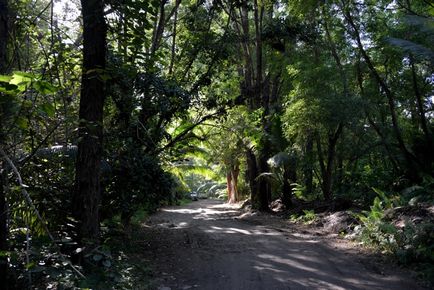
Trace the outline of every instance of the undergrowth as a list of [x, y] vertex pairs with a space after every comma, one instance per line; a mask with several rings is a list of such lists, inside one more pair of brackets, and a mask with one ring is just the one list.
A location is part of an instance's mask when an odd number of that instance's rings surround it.
[[[432, 284], [434, 284], [434, 222], [430, 215], [419, 217], [408, 217], [409, 213], [415, 212], [415, 215], [425, 215], [425, 208], [415, 201], [415, 197], [407, 198], [399, 198], [403, 195], [389, 195], [382, 191], [375, 189], [376, 194], [377, 194], [369, 211], [365, 211], [357, 216], [361, 223], [361, 225], [355, 228], [358, 238], [363, 244], [384, 254], [391, 255], [401, 264], [412, 268], [419, 272], [422, 278]], [[434, 203], [430, 201], [425, 197], [431, 193], [425, 192], [424, 203], [425, 207]]]
[[303, 210], [303, 214], [302, 215], [298, 215], [294, 214], [290, 216], [290, 220], [293, 222], [301, 222], [305, 224], [311, 224], [317, 221], [317, 216], [314, 211], [315, 210]]

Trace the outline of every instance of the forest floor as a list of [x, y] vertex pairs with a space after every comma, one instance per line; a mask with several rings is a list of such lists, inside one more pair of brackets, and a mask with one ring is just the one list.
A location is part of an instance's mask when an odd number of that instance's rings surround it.
[[293, 224], [279, 217], [269, 214], [244, 214], [237, 205], [229, 205], [216, 200], [200, 200], [181, 206], [164, 208], [147, 220], [135, 234], [134, 247], [140, 250], [136, 258], [152, 268], [150, 288], [159, 290], [190, 289], [244, 290], [267, 289], [382, 289], [410, 290], [424, 289], [413, 279], [409, 273], [391, 264], [386, 264], [377, 257], [370, 255], [351, 242], [332, 235], [321, 234], [313, 229]]

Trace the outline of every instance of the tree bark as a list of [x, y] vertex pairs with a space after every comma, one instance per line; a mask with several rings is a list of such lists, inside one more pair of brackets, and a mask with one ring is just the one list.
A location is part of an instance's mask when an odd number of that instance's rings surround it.
[[305, 152], [304, 157], [305, 161], [304, 170], [304, 180], [307, 194], [308, 193], [309, 194], [313, 192], [313, 157], [313, 150], [314, 146], [313, 137], [311, 132], [309, 132], [306, 139]]
[[264, 4], [256, 0], [253, 1], [253, 7], [248, 0], [242, 0], [239, 4], [234, 4], [230, 2], [229, 9], [225, 9], [224, 4], [221, 5], [231, 19], [240, 40], [238, 44], [240, 50], [243, 62], [240, 66], [239, 73], [242, 79], [240, 86], [241, 95], [249, 110], [253, 111], [259, 108], [263, 108], [262, 125], [264, 133], [261, 139], [261, 145], [258, 149], [259, 153], [257, 158], [250, 148], [246, 153], [247, 157], [247, 165], [249, 174], [248, 178], [251, 189], [252, 203], [253, 208], [261, 210], [268, 210], [268, 203], [270, 195], [270, 186], [269, 181], [265, 178], [259, 178], [260, 174], [268, 171], [267, 161], [269, 156], [268, 138], [267, 134], [269, 110], [269, 92], [264, 93], [264, 83], [263, 79], [264, 73], [263, 50], [262, 36], [264, 12], [265, 11]]
[[[1, 162], [0, 165], [0, 252], [6, 252], [10, 249], [7, 241], [8, 237], [8, 228], [7, 224], [8, 218], [8, 209], [6, 196], [7, 180], [7, 167], [5, 162]], [[7, 290], [8, 288], [8, 268], [7, 257], [3, 255], [0, 255], [0, 285], [3, 285], [4, 289]]]
[[174, 21], [173, 25], [171, 51], [171, 55], [168, 74], [171, 76], [172, 76], [176, 53], [176, 43], [177, 29], [178, 9], [180, 2], [180, 0], [177, 0], [175, 5], [174, 16]]
[[[422, 130], [424, 133], [427, 144], [429, 148], [434, 148], [433, 140], [432, 136], [425, 113], [424, 105], [423, 102], [423, 98], [419, 88], [417, 77], [416, 70], [414, 62], [413, 57], [410, 57], [410, 62], [412, 74], [412, 82], [415, 95], [416, 98], [417, 108], [419, 115], [420, 123]], [[429, 162], [427, 162], [431, 165], [433, 155], [432, 150], [428, 153], [429, 155]]]
[[[8, 225], [7, 227], [8, 215], [6, 193], [8, 173], [7, 172], [7, 167], [3, 161], [0, 164], [0, 252], [5, 252], [9, 250], [7, 239], [8, 239]], [[0, 74], [6, 74], [8, 70], [8, 59], [7, 55], [8, 51], [8, 16], [9, 18], [8, 4], [8, 0], [0, 0]], [[7, 257], [4, 255], [0, 255], [0, 284], [6, 290], [8, 289], [8, 270]], [[3, 136], [2, 132], [0, 132], [0, 136]], [[0, 140], [1, 144], [4, 140]]]
[[253, 205], [254, 208], [263, 211], [269, 211], [269, 204], [271, 192], [270, 189], [270, 184], [268, 179], [264, 177], [259, 177], [261, 173], [269, 172], [269, 168], [267, 163], [268, 157], [268, 149], [264, 146], [266, 148], [261, 148], [261, 152], [259, 152], [258, 161], [258, 168], [257, 183], [258, 181], [257, 203]]
[[226, 174], [226, 181], [228, 196], [228, 202], [231, 203], [233, 202], [233, 198], [232, 185], [232, 177], [230, 172], [229, 170]]
[[240, 201], [240, 199], [238, 189], [238, 184], [239, 168], [238, 163], [233, 169], [231, 172], [231, 176], [232, 180], [234, 197], [234, 202], [236, 202]]
[[296, 166], [297, 166], [295, 158], [291, 158], [291, 160], [284, 168], [283, 175], [282, 196], [282, 202], [288, 209], [292, 204], [292, 200], [291, 200], [294, 188], [295, 187], [291, 185], [291, 183], [295, 183], [297, 179]]
[[322, 181], [321, 186], [323, 193], [323, 195], [326, 200], [330, 200], [332, 197], [333, 170], [336, 151], [336, 145], [339, 138], [342, 132], [343, 128], [342, 122], [340, 123], [336, 130], [333, 134], [329, 134], [328, 140], [327, 151], [327, 161], [325, 162], [322, 150], [321, 142], [319, 134], [316, 135], [317, 146], [318, 156], [320, 164], [321, 174]]
[[161, 0], [160, 5], [159, 15], [158, 19], [159, 19], [155, 28], [153, 38], [151, 49], [151, 55], [154, 55], [160, 45], [161, 39], [163, 35], [165, 24], [165, 5], [167, 4], [167, 0]]
[[247, 170], [247, 174], [246, 174], [250, 189], [251, 198], [252, 206], [258, 204], [258, 183], [256, 178], [258, 175], [258, 167], [255, 154], [251, 148], [247, 148], [246, 151]]
[[239, 201], [238, 186], [238, 185], [239, 166], [235, 165], [233, 167], [232, 165], [230, 169], [227, 173], [227, 182], [228, 198], [228, 202], [230, 203], [234, 203]]
[[7, 54], [8, 34], [8, 19], [9, 15], [8, 4], [8, 0], [0, 0], [0, 74], [3, 74], [7, 72], [8, 61], [7, 60]]
[[99, 236], [99, 224], [100, 186], [100, 164], [102, 157], [103, 115], [103, 109], [105, 94], [105, 84], [100, 75], [105, 73], [106, 57], [106, 25], [104, 17], [104, 6], [102, 0], [82, 0], [83, 30], [83, 65], [79, 117], [80, 121], [79, 130], [78, 153], [76, 165], [76, 188], [73, 200], [73, 210], [79, 224], [78, 229], [79, 239], [83, 242], [97, 245]]

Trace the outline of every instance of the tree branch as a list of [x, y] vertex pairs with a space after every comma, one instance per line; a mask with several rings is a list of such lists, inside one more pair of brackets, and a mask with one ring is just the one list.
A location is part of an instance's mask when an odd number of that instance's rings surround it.
[[26, 201], [28, 205], [34, 213], [41, 224], [44, 230], [52, 243], [56, 248], [62, 261], [67, 263], [81, 278], [86, 278], [70, 261], [65, 258], [64, 254], [61, 253], [59, 248], [53, 236], [49, 230], [47, 224], [46, 220], [43, 218], [38, 210], [35, 206], [29, 194], [26, 189], [27, 186], [23, 183], [22, 178], [16, 166], [2, 148], [0, 148], [0, 154], [9, 165], [16, 176], [19, 185], [21, 189], [21, 192]]

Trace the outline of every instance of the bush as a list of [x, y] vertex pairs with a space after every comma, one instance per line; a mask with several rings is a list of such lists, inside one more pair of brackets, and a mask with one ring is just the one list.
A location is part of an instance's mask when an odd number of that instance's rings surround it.
[[384, 253], [390, 254], [396, 258], [399, 263], [406, 265], [413, 265], [429, 280], [434, 281], [434, 277], [432, 271], [434, 268], [434, 215], [428, 211], [422, 206], [413, 204], [409, 205], [403, 205], [402, 201], [395, 197], [388, 197], [383, 191], [375, 190], [378, 195], [375, 199], [369, 211], [364, 212], [358, 216], [361, 222], [361, 227], [359, 227], [359, 239], [365, 244]]
[[142, 209], [148, 212], [152, 212], [162, 205], [173, 202], [176, 196], [174, 192], [176, 187], [176, 183], [171, 175], [163, 170], [156, 157], [144, 155], [138, 150], [130, 149], [111, 161], [112, 169], [105, 180], [105, 190], [103, 198], [103, 212], [106, 217], [110, 217], [116, 215], [120, 215], [123, 225], [128, 227], [132, 217], [137, 210]]

